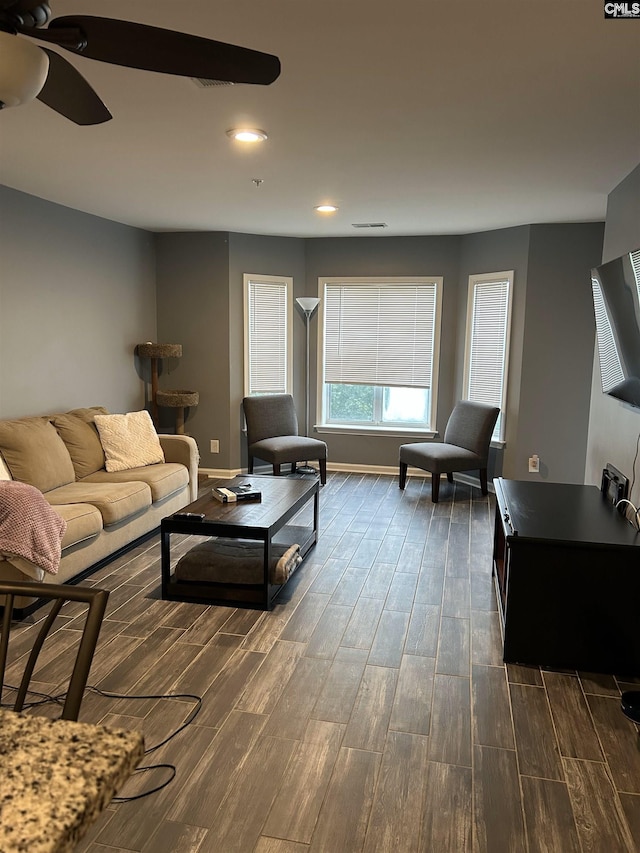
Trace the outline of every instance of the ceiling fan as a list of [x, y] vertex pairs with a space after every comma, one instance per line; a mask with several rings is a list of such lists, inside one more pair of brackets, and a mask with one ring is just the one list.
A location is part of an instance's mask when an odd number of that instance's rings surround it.
[[78, 125], [100, 124], [113, 117], [92, 87], [73, 65], [57, 52], [20, 38], [24, 35], [81, 56], [126, 67], [223, 82], [268, 85], [280, 75], [279, 57], [249, 49], [192, 35], [132, 22], [94, 16], [64, 16], [53, 19], [48, 3], [37, 0], [0, 0], [0, 107], [15, 106], [36, 98]]

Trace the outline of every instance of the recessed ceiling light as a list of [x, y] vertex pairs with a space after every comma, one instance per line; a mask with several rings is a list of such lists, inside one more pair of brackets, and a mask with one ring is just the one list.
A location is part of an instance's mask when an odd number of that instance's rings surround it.
[[314, 208], [317, 212], [324, 213], [333, 213], [337, 211], [339, 207], [329, 204], [321, 204]]
[[245, 142], [259, 142], [267, 139], [267, 133], [262, 130], [251, 128], [235, 128], [227, 131], [228, 136], [238, 141]]

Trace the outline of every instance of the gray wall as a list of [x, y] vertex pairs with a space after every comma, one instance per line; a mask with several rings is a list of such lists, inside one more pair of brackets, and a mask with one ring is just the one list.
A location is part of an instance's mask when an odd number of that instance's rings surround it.
[[[632, 480], [634, 459], [640, 428], [640, 409], [634, 408], [602, 393], [600, 374], [596, 354], [593, 365], [591, 403], [586, 464], [585, 483], [600, 485], [602, 469], [609, 461]], [[640, 248], [640, 164], [609, 195], [608, 201], [602, 262], [608, 261]], [[640, 501], [640, 482], [637, 477], [636, 485], [630, 499], [637, 505]]]
[[505, 414], [505, 431], [506, 447], [501, 451], [492, 450], [489, 461], [489, 476], [510, 476], [519, 455], [519, 415], [526, 305], [530, 226], [519, 227], [469, 235], [463, 239], [460, 272], [460, 298], [458, 310], [458, 339], [456, 356], [459, 367], [456, 378], [455, 397], [459, 398], [462, 393], [466, 319], [468, 292], [469, 275], [514, 270], [514, 280], [508, 376], [507, 410]]
[[[493, 450], [490, 459], [490, 474], [516, 479], [544, 479], [557, 482], [583, 482], [585, 449], [587, 440], [591, 368], [593, 355], [594, 327], [589, 271], [601, 252], [603, 227], [602, 223], [533, 225], [469, 235], [463, 237], [460, 268], [460, 298], [458, 312], [455, 393], [458, 398], [462, 392], [468, 276], [472, 274], [514, 270], [514, 278], [504, 453]], [[535, 453], [540, 456], [540, 474], [528, 474], [528, 457]]]
[[[143, 407], [150, 366], [134, 358], [135, 344], [148, 340], [183, 344], [183, 358], [162, 365], [160, 388], [198, 390], [201, 403], [188, 412], [187, 429], [199, 443], [203, 467], [232, 471], [247, 463], [242, 431], [243, 357], [242, 273], [293, 275], [295, 295], [317, 295], [317, 277], [337, 275], [444, 275], [443, 329], [437, 427], [441, 434], [461, 387], [468, 274], [509, 269], [516, 270], [511, 345], [506, 450], [494, 457], [492, 473], [527, 479], [527, 456], [536, 451], [542, 459], [541, 479], [578, 482], [582, 479], [594, 333], [587, 269], [599, 261], [601, 228], [598, 224], [527, 226], [459, 237], [364, 237], [306, 240], [225, 233], [151, 234], [84, 214], [0, 187], [0, 416], [13, 417], [100, 403], [117, 412]], [[592, 402], [589, 448], [592, 482], [606, 460], [627, 471], [640, 424], [639, 416], [597, 391]], [[639, 169], [610, 196], [605, 257], [640, 245], [637, 210], [639, 174]], [[327, 435], [331, 462], [349, 465], [396, 467], [398, 438]], [[294, 316], [294, 392], [299, 412], [304, 407], [304, 321]], [[175, 421], [172, 410], [162, 411], [162, 426], [170, 431]], [[611, 433], [628, 419], [626, 436], [616, 444]], [[315, 360], [312, 356], [312, 416], [315, 420]], [[317, 347], [317, 321], [312, 321], [312, 354]], [[220, 440], [220, 454], [210, 454], [209, 441]], [[598, 415], [600, 406], [607, 406], [605, 421]]]
[[134, 352], [136, 344], [154, 338], [156, 327], [155, 260], [152, 234], [56, 205], [0, 185], [0, 418], [49, 413], [89, 405], [103, 405], [113, 412], [124, 412], [144, 406], [144, 386], [136, 371]]
[[[204, 466], [232, 470], [246, 463], [241, 417], [243, 336], [242, 305], [242, 272], [293, 276], [295, 295], [318, 295], [318, 278], [328, 276], [443, 275], [444, 289], [437, 430], [442, 434], [452, 408], [461, 393], [468, 275], [514, 268], [515, 276], [509, 379], [506, 449], [492, 452], [490, 475], [569, 482], [583, 482], [593, 347], [593, 321], [588, 271], [601, 254], [602, 225], [598, 224], [527, 226], [459, 237], [364, 237], [302, 240], [229, 234], [228, 364], [228, 390], [217, 398], [218, 418], [228, 418], [229, 449], [221, 445], [220, 456], [207, 458], [210, 433], [200, 433], [196, 415], [190, 430], [200, 443]], [[396, 467], [399, 437], [322, 433], [329, 447], [329, 461], [335, 465]], [[202, 259], [190, 260], [185, 235], [178, 235], [187, 254], [167, 263], [171, 253], [158, 255], [159, 277], [170, 293], [186, 265], [201, 269]], [[295, 393], [299, 413], [304, 406], [304, 324], [295, 322]], [[317, 422], [317, 383], [316, 358], [311, 359], [311, 422]], [[539, 453], [542, 473], [529, 476], [527, 464], [530, 454]], [[317, 353], [318, 319], [311, 323], [311, 352]], [[174, 235], [161, 235], [158, 243], [175, 248]], [[173, 301], [168, 315], [175, 323], [181, 308]], [[159, 285], [159, 298], [166, 288]]]
[[[455, 332], [459, 297], [459, 260], [461, 237], [362, 237], [306, 240], [306, 295], [318, 295], [318, 278], [334, 276], [373, 276], [396, 275], [403, 276], [436, 275], [444, 277], [439, 385], [438, 389], [437, 428], [442, 433], [453, 404], [454, 396], [456, 340]], [[399, 441], [397, 437], [324, 434], [319, 436], [327, 442], [329, 463], [387, 466], [397, 467]], [[312, 327], [312, 353], [317, 351], [317, 320]], [[310, 420], [316, 422], [316, 395], [312, 394]], [[316, 384], [316, 372], [314, 363], [311, 382], [313, 388]]]
[[[231, 468], [247, 467], [246, 443], [243, 430], [242, 398], [244, 394], [244, 333], [243, 274], [255, 274], [293, 277], [294, 297], [304, 295], [305, 245], [303, 240], [293, 238], [264, 236], [232, 233], [230, 237], [229, 276], [230, 312], [229, 316], [231, 385], [230, 398], [230, 427], [231, 435], [230, 454]], [[293, 373], [293, 392], [302, 425], [305, 399], [305, 347], [304, 322], [294, 302], [293, 333], [294, 368]]]
[[[602, 245], [603, 225], [596, 224], [540, 225], [531, 226], [527, 280], [524, 333], [522, 340], [522, 366], [518, 418], [517, 440], [509, 446], [505, 469], [511, 478], [583, 483], [585, 467], [595, 329], [589, 270], [598, 262]], [[540, 474], [528, 474], [528, 457], [536, 452], [540, 459]]]
[[[229, 467], [229, 451], [231, 440], [229, 405], [231, 390], [230, 358], [229, 235], [225, 232], [210, 233], [156, 234], [158, 314], [157, 341], [182, 344], [182, 358], [159, 378], [159, 387], [163, 390], [190, 390], [199, 392], [199, 405], [188, 410], [185, 430], [196, 439], [202, 456], [201, 467], [219, 467], [218, 459], [224, 460], [224, 468]], [[166, 409], [161, 412], [163, 427], [170, 429], [175, 423], [174, 413]], [[219, 439], [221, 453], [213, 457], [210, 453], [210, 439]]]
[[[243, 273], [294, 276], [294, 289], [304, 285], [304, 241], [288, 238], [277, 238], [219, 232], [215, 233], [168, 233], [156, 235], [158, 312], [158, 341], [183, 344], [183, 357], [158, 379], [161, 390], [180, 389], [199, 391], [199, 404], [188, 411], [185, 430], [198, 442], [203, 468], [230, 472], [246, 465], [246, 446], [243, 436], [242, 403], [244, 379]], [[298, 405], [304, 405], [304, 377], [297, 362], [294, 376]], [[303, 324], [294, 322], [296, 354], [303, 354]], [[161, 411], [163, 428], [172, 429], [172, 411]], [[210, 453], [211, 439], [219, 440], [220, 453]]]

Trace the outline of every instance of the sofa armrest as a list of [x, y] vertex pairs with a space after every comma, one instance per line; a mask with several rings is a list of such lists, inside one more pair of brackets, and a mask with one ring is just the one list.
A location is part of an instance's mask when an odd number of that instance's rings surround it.
[[166, 462], [180, 463], [186, 466], [189, 472], [190, 501], [196, 500], [198, 493], [198, 477], [199, 451], [196, 441], [191, 436], [168, 434], [159, 434], [159, 438]]

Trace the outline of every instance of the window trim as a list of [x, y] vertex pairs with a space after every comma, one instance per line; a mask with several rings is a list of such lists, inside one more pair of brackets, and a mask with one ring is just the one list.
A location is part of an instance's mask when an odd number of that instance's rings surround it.
[[244, 365], [243, 369], [244, 381], [244, 396], [250, 396], [250, 328], [249, 305], [249, 288], [251, 283], [260, 283], [283, 286], [284, 285], [286, 293], [285, 342], [285, 376], [286, 388], [282, 393], [293, 394], [293, 278], [289, 276], [278, 276], [243, 273], [243, 280]]
[[496, 446], [503, 446], [505, 441], [506, 413], [510, 353], [510, 342], [512, 315], [514, 277], [516, 271], [511, 270], [479, 274], [470, 274], [468, 280], [467, 307], [465, 334], [464, 372], [463, 377], [463, 399], [469, 400], [470, 363], [475, 290], [477, 285], [506, 281], [508, 285], [507, 296], [506, 323], [504, 338], [503, 363], [503, 376], [500, 405], [499, 434], [492, 435], [492, 444]]
[[368, 426], [364, 424], [359, 425], [351, 424], [330, 423], [326, 424], [319, 424], [314, 427], [314, 432], [321, 434], [331, 434], [356, 435], [369, 437], [376, 436], [383, 436], [387, 437], [392, 436], [411, 439], [422, 438], [433, 438], [437, 437], [438, 433], [436, 429], [415, 428], [393, 425], [387, 427], [379, 425]]
[[592, 276], [592, 288], [596, 326], [596, 345], [598, 352], [598, 365], [603, 393], [607, 393], [618, 384], [624, 380], [624, 371], [622, 367], [619, 350], [605, 301], [600, 282], [597, 277]]
[[[318, 278], [318, 296], [320, 300], [318, 318], [317, 375], [317, 411], [319, 415], [318, 432], [370, 435], [392, 435], [412, 437], [432, 437], [436, 435], [438, 387], [440, 362], [443, 292], [444, 276], [424, 276], [322, 276]], [[431, 380], [430, 421], [426, 426], [414, 426], [397, 422], [386, 426], [382, 424], [337, 423], [326, 419], [327, 396], [325, 390], [324, 350], [325, 346], [325, 287], [332, 284], [373, 285], [389, 286], [407, 284], [426, 284], [435, 285], [435, 308]]]

